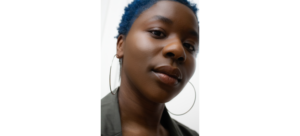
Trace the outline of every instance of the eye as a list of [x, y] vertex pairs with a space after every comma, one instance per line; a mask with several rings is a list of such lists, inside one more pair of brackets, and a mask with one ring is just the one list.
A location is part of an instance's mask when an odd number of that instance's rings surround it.
[[195, 52], [195, 49], [193, 45], [188, 43], [184, 43], [183, 46], [187, 48], [188, 50], [193, 52], [194, 50]]
[[148, 32], [152, 33], [150, 34], [156, 38], [164, 38], [165, 36], [165, 35], [162, 31], [156, 30], [152, 30]]

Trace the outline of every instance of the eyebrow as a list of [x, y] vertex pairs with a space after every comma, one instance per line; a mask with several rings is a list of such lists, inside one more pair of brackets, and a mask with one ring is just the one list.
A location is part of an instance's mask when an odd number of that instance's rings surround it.
[[153, 17], [154, 20], [158, 20], [163, 22], [167, 24], [173, 24], [173, 21], [170, 19], [163, 16], [157, 15]]
[[[167, 24], [173, 24], [173, 21], [170, 19], [163, 16], [157, 15], [153, 17], [152, 18], [152, 19], [161, 21]], [[192, 29], [189, 33], [194, 36], [197, 37], [198, 40], [199, 38], [198, 39], [199, 35], [196, 31], [193, 30]]]
[[192, 29], [189, 33], [194, 36], [198, 38], [199, 36], [197, 32], [193, 30]]

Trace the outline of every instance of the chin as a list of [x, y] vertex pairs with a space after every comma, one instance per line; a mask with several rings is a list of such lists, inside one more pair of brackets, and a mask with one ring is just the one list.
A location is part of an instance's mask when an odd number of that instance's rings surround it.
[[145, 97], [151, 101], [155, 103], [164, 103], [168, 102], [174, 98], [175, 97], [180, 93], [180, 91], [172, 90], [173, 91], [166, 90], [159, 88], [156, 89], [147, 91], [142, 94], [145, 94]]

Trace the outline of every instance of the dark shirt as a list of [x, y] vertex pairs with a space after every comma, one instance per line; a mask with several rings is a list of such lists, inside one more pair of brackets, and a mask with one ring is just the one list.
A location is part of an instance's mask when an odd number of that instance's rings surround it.
[[[118, 89], [114, 89], [115, 96], [110, 93], [104, 97], [101, 101], [101, 136], [122, 136], [122, 131], [120, 115], [118, 99]], [[164, 127], [164, 128], [168, 130], [170, 136], [199, 136], [199, 134], [193, 130], [192, 130], [186, 126], [171, 118], [167, 111], [167, 109], [165, 108], [162, 115], [161, 119], [161, 123]]]

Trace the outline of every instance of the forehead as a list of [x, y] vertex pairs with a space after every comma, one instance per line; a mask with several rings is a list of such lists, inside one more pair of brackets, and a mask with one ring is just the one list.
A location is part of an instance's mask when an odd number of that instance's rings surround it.
[[134, 24], [137, 22], [144, 23], [156, 17], [156, 16], [160, 16], [165, 17], [169, 19], [173, 22], [179, 23], [183, 25], [186, 27], [192, 28], [198, 31], [198, 22], [196, 16], [191, 9], [190, 9], [186, 6], [178, 2], [172, 1], [159, 1], [153, 5], [140, 14], [133, 24]]

